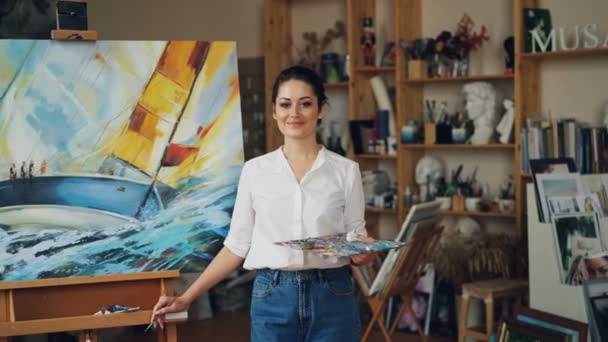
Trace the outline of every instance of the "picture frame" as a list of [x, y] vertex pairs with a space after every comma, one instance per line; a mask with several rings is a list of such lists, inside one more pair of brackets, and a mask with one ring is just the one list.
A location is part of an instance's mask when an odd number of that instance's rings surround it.
[[566, 342], [570, 341], [570, 337], [566, 334], [561, 332], [547, 329], [537, 326], [530, 325], [511, 319], [501, 321], [498, 332], [498, 342]]
[[[399, 232], [395, 239], [396, 242], [402, 242], [407, 243], [411, 236], [415, 234], [417, 230], [432, 227], [438, 223], [439, 219], [436, 214], [441, 205], [441, 201], [433, 201], [412, 206], [406, 218], [403, 223]], [[376, 294], [382, 291], [388, 282], [395, 268], [403, 250], [403, 249], [389, 251], [369, 289], [369, 295]]]
[[[585, 191], [579, 173], [563, 173], [559, 174], [536, 174], [535, 186], [537, 187], [537, 195], [539, 199], [540, 205], [538, 208], [539, 221], [541, 222], [550, 223], [552, 218], [548, 201], [548, 197], [575, 197], [584, 194]], [[540, 220], [542, 216], [544, 220]]]
[[529, 162], [535, 188], [536, 199], [539, 210], [539, 222], [546, 222], [540, 211], [541, 205], [538, 188], [537, 186], [538, 182], [536, 176], [538, 174], [572, 173], [577, 172], [574, 159], [570, 158], [546, 158], [542, 159], [530, 159]]
[[556, 248], [556, 252], [561, 282], [565, 284], [574, 285], [580, 285], [587, 278], [583, 260], [586, 256], [596, 254], [602, 252], [602, 243], [599, 228], [598, 219], [596, 213], [583, 213], [581, 214], [555, 217], [552, 224], [554, 240]]
[[569, 338], [570, 342], [587, 342], [588, 330], [588, 324], [546, 312], [519, 305], [514, 308], [513, 319], [519, 322], [566, 334]]
[[589, 323], [589, 329], [591, 333], [591, 337], [593, 341], [604, 341], [608, 340], [608, 278], [597, 278], [595, 279], [589, 279], [583, 283], [583, 292], [586, 310]]

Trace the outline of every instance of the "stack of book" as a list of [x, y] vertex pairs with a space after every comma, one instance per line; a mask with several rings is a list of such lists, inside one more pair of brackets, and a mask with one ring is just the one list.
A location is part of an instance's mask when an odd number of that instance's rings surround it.
[[521, 149], [522, 173], [530, 173], [530, 166], [528, 162], [531, 159], [560, 158], [573, 158], [578, 171], [583, 174], [602, 173], [608, 172], [608, 130], [604, 127], [594, 127], [578, 122], [573, 118], [552, 119], [548, 118], [527, 118], [526, 127], [521, 130]]

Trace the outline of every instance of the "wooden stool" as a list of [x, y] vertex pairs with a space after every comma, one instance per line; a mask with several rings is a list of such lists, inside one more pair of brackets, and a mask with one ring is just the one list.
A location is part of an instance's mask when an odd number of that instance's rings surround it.
[[[464, 342], [466, 337], [470, 337], [476, 340], [483, 341], [489, 341], [494, 332], [494, 299], [503, 299], [503, 303], [502, 312], [503, 316], [508, 316], [508, 303], [510, 299], [517, 299], [521, 301], [527, 294], [528, 286], [528, 282], [524, 280], [500, 279], [495, 279], [491, 280], [475, 282], [462, 285], [462, 299], [458, 332], [459, 336], [458, 342]], [[486, 314], [486, 321], [485, 332], [474, 330], [468, 328], [468, 319], [470, 300], [471, 297], [483, 300], [485, 302]]]

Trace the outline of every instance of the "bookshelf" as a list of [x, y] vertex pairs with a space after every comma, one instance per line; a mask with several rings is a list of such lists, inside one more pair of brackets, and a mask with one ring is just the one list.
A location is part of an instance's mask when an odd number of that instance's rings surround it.
[[502, 80], [510, 80], [514, 78], [514, 75], [510, 74], [497, 74], [491, 75], [479, 75], [455, 77], [437, 78], [428, 78], [412, 79], [408, 79], [403, 81], [404, 84], [424, 84], [428, 83], [461, 82], [485, 81]]
[[[501, 69], [496, 68], [462, 77], [434, 78], [409, 78], [407, 72], [407, 62], [402, 50], [398, 50], [398, 63], [396, 73], [397, 85], [397, 110], [399, 127], [409, 120], [423, 121], [421, 103], [430, 93], [446, 93], [462, 87], [464, 83], [480, 81], [490, 82], [500, 91], [504, 89], [514, 93], [514, 81], [518, 75], [514, 73], [503, 73]], [[419, 159], [425, 156], [436, 156], [443, 160], [444, 157], [455, 159], [467, 153], [479, 154], [479, 159], [488, 164], [500, 159], [507, 165], [514, 177], [514, 182], [519, 182], [520, 178], [514, 160], [517, 155], [516, 143], [503, 144], [493, 143], [485, 145], [457, 144], [400, 144], [398, 156], [400, 184], [404, 187], [416, 188], [414, 168]], [[439, 9], [421, 0], [395, 0], [395, 33], [396, 41], [402, 38], [409, 40], [438, 34], [437, 26], [443, 25], [444, 29], [451, 29], [452, 22], [456, 23], [458, 14], [469, 13], [477, 23], [475, 30], [479, 30], [480, 24], [488, 24], [488, 20], [468, 12], [476, 10], [466, 7], [473, 5], [466, 1], [459, 1], [460, 7], [457, 14], [442, 13], [436, 18], [441, 22], [433, 26], [426, 22], [429, 18], [430, 8]], [[443, 210], [442, 215], [469, 216], [491, 221], [502, 220], [502, 224], [514, 225], [516, 237], [521, 238], [522, 233], [516, 221], [519, 212], [510, 213]], [[490, 41], [501, 42], [504, 38], [501, 33], [491, 32]], [[484, 45], [481, 49], [492, 49], [494, 56], [489, 58], [500, 58], [496, 45], [487, 47]], [[515, 5], [511, 0], [500, 1], [502, 7], [507, 7], [512, 10]], [[511, 27], [511, 12], [507, 12], [504, 26]], [[408, 212], [408, 208], [401, 208], [400, 213], [400, 220], [404, 220]], [[506, 33], [513, 34], [513, 32], [507, 29]], [[479, 172], [484, 172], [482, 164]], [[453, 10], [446, 8], [443, 12]]]
[[[549, 8], [554, 23], [573, 23], [582, 20], [589, 20], [589, 17], [602, 18], [601, 13], [605, 12], [606, 5], [596, 1], [592, 6], [586, 3], [587, 11], [585, 19], [578, 19], [571, 21], [572, 14], [568, 9], [568, 3], [564, 1], [546, 2], [535, 0], [515, 0], [515, 52], [516, 58], [515, 99], [516, 110], [515, 131], [515, 143], [516, 149], [515, 158], [516, 170], [522, 170], [521, 152], [522, 140], [520, 133], [528, 118], [534, 114], [553, 109], [559, 109], [552, 119], [559, 119], [563, 116], [575, 118], [577, 122], [581, 119], [585, 121], [590, 120], [589, 116], [581, 118], [577, 116], [591, 109], [588, 103], [598, 101], [603, 101], [605, 97], [597, 97], [604, 95], [601, 91], [594, 91], [588, 80], [578, 84], [571, 77], [604, 79], [608, 75], [606, 71], [608, 52], [607, 47], [573, 49], [531, 53], [524, 50], [523, 13], [523, 8]], [[528, 204], [528, 212], [535, 205], [533, 196], [526, 192], [528, 185], [533, 182], [532, 174], [519, 171], [519, 187], [518, 192], [522, 200], [517, 202], [518, 207], [516, 220], [524, 232], [536, 227], [525, 228], [531, 220], [524, 209]], [[557, 70], [558, 66], [561, 67], [559, 75], [561, 89], [552, 88], [552, 84], [555, 80], [546, 77], [549, 72]], [[582, 108], [570, 107], [563, 104], [576, 103]], [[559, 101], [559, 97], [568, 97], [568, 103]], [[538, 237], [530, 236], [529, 244], [534, 239], [538, 240]], [[576, 91], [581, 89], [584, 84], [585, 91]], [[529, 259], [532, 263], [532, 252]], [[548, 94], [552, 89], [554, 93]], [[600, 32], [605, 33], [605, 28]]]
[[[345, 92], [348, 96], [348, 120], [360, 120], [369, 119], [376, 110], [376, 106], [369, 79], [376, 75], [382, 76], [388, 84], [394, 84], [396, 88], [395, 113], [398, 147], [396, 156], [386, 155], [353, 154], [351, 146], [349, 157], [359, 163], [362, 170], [394, 168], [396, 172], [396, 180], [399, 197], [397, 210], [366, 209], [366, 219], [373, 235], [377, 234], [382, 216], [394, 217], [401, 223], [407, 215], [402, 196], [405, 188], [418, 189], [414, 180], [414, 168], [418, 160], [428, 154], [443, 153], [464, 153], [470, 151], [478, 151], [493, 156], [494, 152], [499, 152], [497, 158], [507, 158], [513, 166], [515, 180], [519, 183], [520, 179], [514, 160], [518, 154], [517, 144], [459, 145], [411, 145], [401, 144], [399, 137], [400, 128], [408, 119], [415, 119], [421, 122], [421, 107], [419, 103], [424, 98], [425, 87], [460, 87], [466, 82], [479, 81], [498, 82], [512, 90], [517, 75], [494, 72], [463, 77], [408, 79], [406, 72], [406, 61], [400, 48], [396, 49], [397, 54], [396, 65], [392, 67], [364, 66], [359, 40], [361, 32], [360, 18], [368, 16], [376, 17], [378, 5], [392, 6], [393, 35], [392, 40], [398, 41], [402, 38], [410, 39], [423, 36], [423, 24], [422, 20], [423, 0], [397, 0], [386, 2], [379, 0], [332, 0], [332, 2], [343, 2], [345, 7], [345, 22], [347, 26], [346, 45], [350, 59], [349, 82], [326, 83], [327, 90]], [[265, 66], [266, 87], [270, 88], [275, 77], [284, 68], [292, 63], [291, 55], [292, 20], [290, 8], [303, 0], [265, 0], [264, 13], [264, 22]], [[268, 93], [267, 104], [267, 148], [270, 152], [282, 143], [282, 137], [276, 128], [271, 116], [270, 98]], [[446, 211], [450, 215], [467, 215], [485, 218], [498, 218], [514, 220], [519, 216], [519, 210], [514, 214], [464, 212]], [[512, 0], [504, 0], [510, 10], [516, 6]], [[456, 24], [456, 19], [444, 25], [446, 29], [452, 29], [452, 24]], [[521, 238], [520, 225], [516, 223], [516, 235]], [[318, 7], [327, 6], [328, 3], [318, 2]], [[501, 40], [505, 37], [493, 36], [492, 39]], [[466, 12], [466, 8], [462, 8], [458, 16]], [[381, 51], [382, 47], [377, 44], [376, 49]]]

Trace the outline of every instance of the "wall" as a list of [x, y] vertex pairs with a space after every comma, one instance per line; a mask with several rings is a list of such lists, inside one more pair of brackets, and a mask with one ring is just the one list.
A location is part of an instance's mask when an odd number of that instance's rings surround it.
[[232, 40], [237, 42], [238, 54], [240, 58], [263, 56], [263, 0], [169, 0], [90, 0], [88, 4], [89, 8], [89, 28], [99, 31], [99, 39], [112, 40], [169, 40], [173, 39], [188, 40]]

